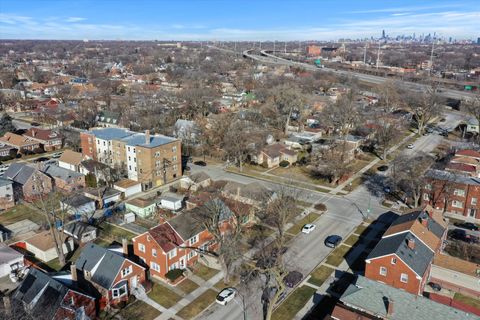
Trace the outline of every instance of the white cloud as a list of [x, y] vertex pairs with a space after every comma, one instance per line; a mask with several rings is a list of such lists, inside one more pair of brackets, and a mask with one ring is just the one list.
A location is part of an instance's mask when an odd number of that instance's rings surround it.
[[80, 17], [69, 17], [65, 20], [68, 22], [73, 22], [71, 23], [78, 22], [86, 20], [86, 18]]

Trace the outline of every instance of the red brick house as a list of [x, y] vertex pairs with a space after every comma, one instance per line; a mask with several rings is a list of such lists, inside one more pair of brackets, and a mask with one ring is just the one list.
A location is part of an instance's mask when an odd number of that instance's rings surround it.
[[436, 209], [450, 214], [457, 215], [467, 220], [480, 220], [480, 179], [471, 176], [439, 170], [429, 170], [426, 174], [426, 180], [422, 192], [422, 203], [430, 205]]
[[104, 248], [92, 243], [87, 244], [83, 249], [79, 257], [75, 262], [75, 266], [78, 272], [78, 281], [86, 281], [93, 285], [101, 297], [99, 305], [101, 310], [108, 305], [115, 305], [121, 302], [126, 301], [136, 287], [143, 285], [147, 283], [145, 268], [136, 263], [128, 257], [128, 244], [124, 240], [122, 248]]
[[21, 136], [10, 132], [8, 132], [2, 137], [0, 137], [0, 143], [11, 147], [17, 149], [19, 153], [24, 153], [28, 151], [30, 151], [31, 152], [40, 147], [40, 143], [39, 142], [28, 137]]
[[4, 174], [3, 177], [13, 182], [13, 192], [15, 200], [22, 199], [29, 202], [33, 201], [39, 198], [40, 196], [49, 194], [53, 188], [51, 178], [34, 167], [25, 163], [12, 163]]
[[22, 136], [38, 142], [43, 147], [45, 151], [51, 151], [58, 150], [62, 148], [62, 140], [63, 138], [61, 134], [52, 130], [35, 128], [31, 128], [27, 131]]
[[82, 154], [88, 158], [92, 159], [97, 160], [96, 150], [95, 137], [93, 133], [89, 132], [81, 132], [80, 135], [80, 143], [82, 150]]
[[384, 234], [379, 242], [366, 259], [365, 277], [417, 295], [421, 295], [426, 282], [429, 277], [434, 254], [440, 249], [442, 243], [446, 236], [446, 223], [438, 212], [434, 212], [430, 207], [425, 210], [418, 210], [398, 217]]
[[31, 268], [29, 272], [12, 297], [12, 307], [15, 309], [19, 308], [23, 309], [34, 318], [37, 317], [48, 320], [63, 320], [68, 319], [73, 320], [85, 318], [96, 319], [96, 302], [95, 297], [79, 288], [68, 274], [47, 274], [35, 268]]

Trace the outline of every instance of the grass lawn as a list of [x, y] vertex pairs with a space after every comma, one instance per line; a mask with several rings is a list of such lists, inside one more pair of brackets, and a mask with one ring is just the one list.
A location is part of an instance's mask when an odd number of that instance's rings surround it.
[[200, 263], [197, 263], [194, 268], [194, 274], [206, 281], [213, 277], [214, 276], [220, 271], [212, 268], [210, 268]]
[[14, 207], [0, 214], [0, 224], [6, 225], [14, 223], [26, 219], [28, 219], [38, 224], [42, 224], [46, 221], [44, 216], [39, 212], [32, 209], [23, 204], [19, 204]]
[[317, 290], [308, 286], [302, 286], [294, 291], [287, 299], [283, 301], [277, 309], [273, 312], [272, 319], [279, 320], [290, 320], [294, 318], [294, 317], [313, 295]]
[[366, 226], [362, 224], [363, 225], [360, 225], [355, 229], [354, 234], [361, 235], [362, 235], [364, 231], [369, 227], [367, 226]]
[[224, 283], [223, 279], [222, 279], [215, 284], [214, 287], [215, 288], [219, 290], [221, 290], [227, 287], [234, 287], [238, 284], [239, 280], [238, 277], [233, 277], [233, 275], [228, 283]]
[[194, 300], [189, 304], [180, 310], [177, 314], [180, 317], [187, 320], [193, 318], [214, 302], [217, 294], [214, 290], [209, 289]]
[[480, 309], [480, 300], [472, 297], [467, 296], [457, 292], [454, 296], [453, 299], [463, 303], [469, 305], [478, 309]]
[[326, 262], [326, 263], [337, 267], [341, 264], [343, 260], [345, 255], [351, 248], [344, 245], [341, 245], [341, 246], [332, 251], [332, 253], [327, 257]]
[[152, 289], [148, 294], [149, 297], [161, 305], [166, 308], [169, 308], [176, 304], [182, 297], [176, 293], [172, 290], [163, 285], [156, 282], [155, 282]]
[[354, 234], [350, 235], [344, 242], [345, 245], [348, 245], [353, 247], [358, 241], [359, 240], [359, 236], [358, 236]]
[[308, 281], [308, 282], [320, 287], [325, 281], [331, 275], [334, 270], [334, 269], [327, 266], [322, 265], [313, 271], [310, 275], [311, 276]]
[[309, 223], [311, 223], [317, 219], [320, 215], [320, 214], [313, 212], [311, 212], [306, 216], [293, 225], [290, 229], [287, 230], [287, 232], [292, 234], [295, 235], [296, 235], [301, 232], [302, 227], [306, 224]]
[[187, 278], [186, 278], [177, 285], [176, 287], [183, 291], [185, 294], [189, 294], [190, 293], [199, 287], [199, 285], [193, 281]]
[[101, 227], [100, 233], [100, 237], [101, 237], [106, 240], [111, 239], [117, 241], [121, 243], [123, 237], [130, 241], [132, 238], [136, 236], [137, 235], [133, 233], [124, 229], [115, 226], [115, 225], [108, 223], [103, 223]]
[[[161, 312], [147, 304], [138, 300], [130, 304], [120, 311], [117, 315], [120, 315], [123, 319], [128, 320], [135, 320], [139, 319], [146, 320], [152, 320], [161, 315]], [[116, 319], [114, 316], [110, 319]]]

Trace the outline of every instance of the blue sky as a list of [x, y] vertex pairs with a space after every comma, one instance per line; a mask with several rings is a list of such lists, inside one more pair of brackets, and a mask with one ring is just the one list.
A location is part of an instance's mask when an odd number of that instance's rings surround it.
[[104, 39], [143, 40], [333, 40], [344, 37], [355, 38], [374, 36], [378, 38], [384, 28], [389, 35], [431, 33], [435, 32], [441, 36], [462, 39], [475, 39], [480, 36], [480, 0], [472, 1], [420, 1], [316, 0], [168, 0], [0, 0], [0, 39]]

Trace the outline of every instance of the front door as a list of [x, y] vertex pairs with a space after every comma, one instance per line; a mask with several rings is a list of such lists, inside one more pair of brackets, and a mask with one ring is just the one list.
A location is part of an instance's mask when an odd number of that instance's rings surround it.
[[185, 257], [186, 256], [182, 257], [179, 261], [180, 266], [179, 267], [180, 269], [184, 269], [186, 268], [185, 261], [186, 263]]
[[131, 278], [130, 283], [132, 289], [137, 287], [137, 276], [135, 276]]
[[471, 209], [473, 208], [469, 209], [469, 216], [475, 218], [476, 214], [476, 209]]

